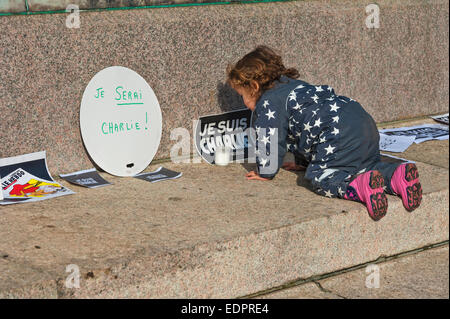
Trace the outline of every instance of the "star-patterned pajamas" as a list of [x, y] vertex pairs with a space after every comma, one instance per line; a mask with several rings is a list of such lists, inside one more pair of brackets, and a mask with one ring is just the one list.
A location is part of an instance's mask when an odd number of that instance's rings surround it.
[[393, 193], [390, 187], [390, 179], [399, 164], [381, 162], [379, 150], [379, 132], [372, 117], [364, 110], [358, 102], [343, 96], [336, 95], [333, 89], [327, 85], [313, 86], [303, 81], [291, 79], [283, 76], [277, 81], [274, 87], [264, 92], [257, 103], [254, 112], [254, 125], [256, 132], [256, 159], [259, 176], [273, 179], [283, 162], [283, 158], [288, 150], [294, 154], [296, 163], [306, 166], [305, 178], [310, 181], [316, 193], [330, 197], [338, 197], [343, 198], [347, 190], [348, 185], [358, 173], [373, 170], [379, 170], [385, 178], [387, 192]]

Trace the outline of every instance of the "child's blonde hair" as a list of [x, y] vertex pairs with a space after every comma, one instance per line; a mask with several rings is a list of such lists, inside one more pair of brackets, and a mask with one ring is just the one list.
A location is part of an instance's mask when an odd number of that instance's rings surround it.
[[[283, 65], [281, 56], [267, 46], [261, 45], [254, 49], [254, 50], [247, 54], [234, 65], [229, 65], [227, 69], [228, 83], [233, 87], [239, 86], [250, 90], [253, 95], [260, 95], [265, 91], [273, 87], [276, 80], [279, 80], [282, 75], [292, 78], [299, 78], [299, 72], [294, 68], [287, 68]], [[254, 89], [253, 81], [259, 84], [259, 91]]]

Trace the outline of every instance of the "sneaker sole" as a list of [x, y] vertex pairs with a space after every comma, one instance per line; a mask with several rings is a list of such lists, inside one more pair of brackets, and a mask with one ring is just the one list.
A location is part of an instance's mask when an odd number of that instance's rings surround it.
[[410, 186], [406, 187], [407, 203], [408, 204], [404, 203], [405, 209], [410, 212], [414, 210], [420, 206], [422, 198], [422, 187], [419, 181], [418, 182], [419, 174], [417, 168], [415, 164], [410, 163], [406, 165], [405, 170], [405, 179], [408, 183], [417, 179], [417, 182]]
[[382, 188], [385, 186], [385, 182], [384, 178], [380, 172], [378, 171], [373, 171], [371, 174], [369, 183], [371, 188], [373, 189]]
[[416, 165], [412, 163], [410, 163], [406, 165], [405, 170], [405, 180], [409, 182], [419, 178], [419, 174]]
[[371, 205], [372, 207], [373, 215], [369, 214], [371, 218], [375, 221], [379, 220], [385, 216], [387, 212], [388, 204], [387, 196], [383, 193], [375, 193], [370, 196]]
[[369, 214], [374, 221], [378, 221], [386, 215], [388, 207], [388, 200], [386, 195], [384, 192], [383, 187], [385, 186], [385, 182], [384, 178], [381, 173], [377, 171], [373, 171], [370, 177], [369, 184], [372, 189], [377, 189], [381, 188], [382, 190], [379, 192], [375, 193], [370, 196], [370, 201], [373, 213], [373, 215]]

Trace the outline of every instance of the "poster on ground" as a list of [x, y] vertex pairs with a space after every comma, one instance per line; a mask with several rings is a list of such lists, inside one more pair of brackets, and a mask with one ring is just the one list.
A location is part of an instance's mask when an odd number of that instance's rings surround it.
[[444, 124], [449, 125], [449, 113], [447, 113], [445, 114], [433, 116], [430, 117], [432, 118], [436, 121]]
[[449, 127], [445, 125], [439, 124], [425, 124], [414, 126], [379, 130], [380, 133], [391, 136], [415, 136], [414, 143], [418, 144], [426, 141], [433, 140], [444, 140], [449, 139]]
[[104, 186], [111, 185], [111, 183], [102, 178], [96, 169], [92, 168], [93, 169], [84, 170], [71, 173], [67, 174], [60, 174], [59, 176], [63, 179], [73, 184], [89, 188], [95, 188]]
[[379, 146], [380, 150], [384, 151], [393, 152], [402, 152], [406, 151], [407, 148], [413, 144], [416, 138], [414, 135], [409, 136], [393, 135], [388, 135], [383, 133], [379, 133], [380, 137]]
[[20, 203], [25, 203], [38, 201], [57, 197], [65, 195], [74, 194], [74, 192], [60, 184], [54, 181], [48, 170], [46, 160], [46, 153], [44, 151], [12, 157], [0, 159], [1, 190], [3, 198], [0, 202], [0, 205], [4, 205]]
[[152, 172], [146, 173], [142, 173], [135, 176], [133, 177], [143, 180], [148, 181], [153, 183], [155, 182], [172, 179], [176, 179], [182, 176], [182, 174], [183, 173], [170, 170], [163, 167], [159, 167], [158, 169]]

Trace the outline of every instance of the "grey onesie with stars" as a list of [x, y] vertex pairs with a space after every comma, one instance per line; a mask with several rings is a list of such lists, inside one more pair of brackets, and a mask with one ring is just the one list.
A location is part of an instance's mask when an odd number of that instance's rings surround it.
[[339, 197], [343, 198], [347, 191], [349, 184], [356, 175], [371, 170], [379, 170], [385, 179], [387, 192], [393, 194], [390, 185], [390, 180], [395, 170], [401, 164], [381, 162], [379, 148], [379, 132], [373, 119], [362, 107], [359, 103], [344, 96], [336, 95], [333, 89], [326, 85], [315, 86], [300, 80], [296, 80], [283, 76], [276, 82], [274, 87], [264, 92], [257, 102], [254, 112], [254, 127], [256, 131], [256, 160], [258, 168], [258, 172], [261, 177], [272, 178], [276, 175], [281, 166], [286, 152], [290, 150], [294, 155], [297, 163], [306, 166], [305, 178], [310, 181], [316, 193], [330, 197]]

